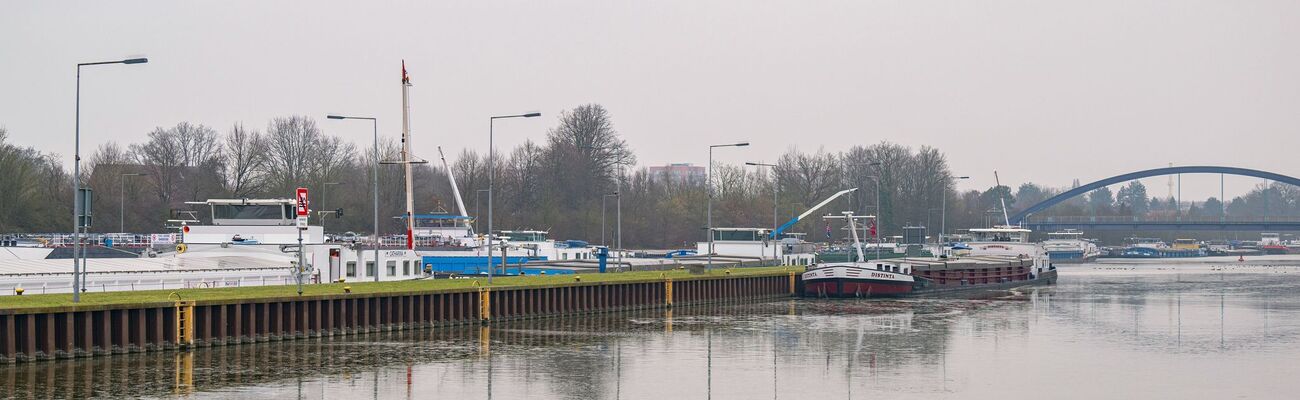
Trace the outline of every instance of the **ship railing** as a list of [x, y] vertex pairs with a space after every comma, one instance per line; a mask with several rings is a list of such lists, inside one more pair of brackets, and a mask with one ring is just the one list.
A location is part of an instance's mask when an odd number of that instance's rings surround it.
[[[227, 277], [140, 279], [121, 278], [117, 279], [87, 279], [85, 293], [102, 292], [211, 288], [255, 286], [291, 285], [296, 283], [295, 278], [285, 273], [261, 274], [233, 277]], [[25, 294], [72, 293], [71, 282], [22, 282], [7, 279], [0, 283], [0, 296], [16, 294], [15, 288], [23, 288]]]

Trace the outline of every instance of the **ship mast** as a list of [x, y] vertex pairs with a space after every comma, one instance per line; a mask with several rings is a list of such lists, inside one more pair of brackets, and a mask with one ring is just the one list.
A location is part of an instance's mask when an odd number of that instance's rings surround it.
[[410, 80], [407, 74], [403, 59], [402, 66], [402, 78], [401, 82], [402, 90], [402, 143], [401, 158], [404, 165], [406, 203], [405, 214], [407, 242], [407, 250], [414, 250], [414, 241], [413, 230], [414, 226], [413, 203], [413, 180], [409, 125], [409, 94]]

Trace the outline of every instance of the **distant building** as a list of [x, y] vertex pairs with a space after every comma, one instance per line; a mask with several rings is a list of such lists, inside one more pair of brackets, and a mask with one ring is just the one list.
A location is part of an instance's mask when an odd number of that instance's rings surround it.
[[652, 166], [648, 168], [652, 179], [658, 182], [663, 181], [681, 183], [703, 183], [706, 178], [706, 171], [704, 167], [693, 165], [689, 163], [673, 163], [663, 166]]

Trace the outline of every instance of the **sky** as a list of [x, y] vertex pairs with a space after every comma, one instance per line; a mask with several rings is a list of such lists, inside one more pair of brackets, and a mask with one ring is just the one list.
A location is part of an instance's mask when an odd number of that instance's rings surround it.
[[[262, 130], [273, 116], [314, 116], [325, 132], [365, 145], [372, 132], [367, 122], [325, 120], [332, 113], [378, 117], [381, 136], [401, 135], [400, 65], [404, 59], [411, 78], [411, 127], [416, 156], [434, 160], [439, 145], [451, 156], [466, 148], [486, 152], [489, 116], [540, 110], [542, 118], [497, 121], [497, 148], [507, 150], [525, 140], [541, 141], [563, 110], [590, 103], [604, 105], [643, 166], [676, 162], [707, 163], [707, 144], [748, 141], [751, 147], [717, 149], [717, 162], [773, 161], [788, 149], [836, 151], [886, 141], [915, 147], [934, 146], [946, 153], [962, 190], [992, 187], [996, 169], [1005, 183], [1033, 182], [1058, 187], [1166, 165], [1229, 165], [1297, 175], [1300, 115], [1300, 1], [922, 1], [481, 1], [447, 2], [321, 1], [93, 1], [0, 1], [0, 125], [9, 129], [11, 142], [72, 158], [77, 63], [147, 55], [149, 64], [86, 67], [81, 86], [82, 150], [86, 157], [104, 142], [137, 143], [153, 128], [188, 121], [227, 131], [235, 122]], [[1185, 199], [1219, 195], [1219, 176], [1183, 176]], [[1229, 195], [1262, 183], [1261, 179], [1227, 177]], [[1152, 194], [1166, 194], [1167, 177], [1145, 180]]]

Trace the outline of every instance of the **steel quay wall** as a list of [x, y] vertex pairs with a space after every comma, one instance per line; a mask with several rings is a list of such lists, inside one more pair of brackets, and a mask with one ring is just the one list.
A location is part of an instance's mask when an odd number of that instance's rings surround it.
[[555, 285], [486, 287], [418, 292], [355, 294], [212, 301], [183, 301], [140, 304], [0, 310], [0, 362], [6, 363], [190, 348], [194, 346], [209, 346], [469, 324], [487, 324], [493, 321], [510, 320], [711, 303], [738, 302], [794, 296], [801, 283], [799, 273], [783, 272], [766, 275], [721, 276], [592, 283], [575, 282]]

